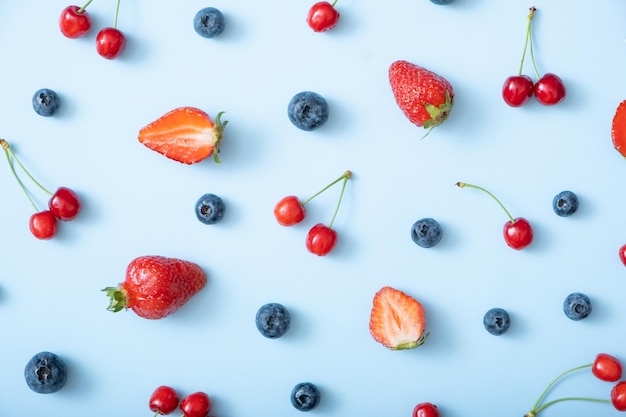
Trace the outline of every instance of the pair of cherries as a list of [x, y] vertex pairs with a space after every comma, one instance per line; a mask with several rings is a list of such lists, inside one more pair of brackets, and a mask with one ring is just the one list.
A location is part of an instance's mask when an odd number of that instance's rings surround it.
[[[91, 19], [86, 10], [87, 6], [94, 0], [89, 0], [86, 4], [81, 7], [74, 5], [66, 7], [61, 13], [59, 20], [59, 27], [62, 34], [68, 38], [73, 39], [85, 36], [91, 30]], [[118, 0], [116, 9], [115, 22], [113, 26], [104, 28], [99, 31], [96, 37], [96, 49], [98, 54], [107, 59], [113, 59], [119, 56], [122, 52], [126, 43], [126, 37], [117, 27], [117, 22], [120, 4], [120, 0]]]
[[324, 256], [331, 252], [335, 246], [337, 239], [337, 233], [332, 227], [342, 200], [347, 181], [352, 177], [351, 171], [346, 171], [343, 175], [338, 178], [309, 198], [302, 201], [296, 196], [292, 195], [283, 198], [274, 206], [274, 215], [279, 224], [283, 226], [292, 226], [303, 221], [306, 215], [305, 205], [313, 199], [337, 183], [342, 182], [342, 188], [336, 208], [332, 218], [328, 226], [322, 223], [318, 223], [311, 228], [308, 233], [305, 241], [306, 247], [310, 252], [319, 256]]
[[[531, 24], [536, 8], [531, 6], [527, 21], [526, 38], [522, 57], [518, 74], [507, 78], [504, 83], [502, 90], [502, 95], [505, 102], [512, 107], [519, 107], [524, 104], [534, 95], [538, 102], [548, 106], [554, 105], [562, 101], [566, 95], [566, 90], [560, 77], [552, 73], [547, 73], [541, 76], [538, 71], [535, 62], [533, 51]], [[527, 48], [529, 48], [533, 69], [538, 80], [536, 84], [531, 77], [522, 74]]]
[[155, 416], [162, 415], [168, 415], [180, 407], [183, 417], [207, 417], [212, 407], [212, 403], [210, 398], [205, 392], [195, 392], [188, 395], [181, 400], [177, 392], [174, 388], [163, 385], [155, 389], [150, 398], [149, 403], [150, 410], [155, 412]]
[[[74, 191], [66, 187], [60, 187], [53, 193], [49, 191], [38, 182], [28, 171], [12, 151], [8, 142], [4, 139], [0, 139], [0, 146], [5, 152], [12, 173], [21, 188], [31, 203], [36, 212], [30, 217], [29, 224], [29, 228], [32, 234], [37, 238], [43, 240], [51, 239], [57, 234], [58, 228], [58, 221], [69, 221], [75, 219], [79, 214], [81, 207], [80, 199]], [[50, 196], [48, 203], [48, 209], [40, 211], [34, 201], [29, 192], [15, 170], [14, 162], [18, 165], [37, 187]]]

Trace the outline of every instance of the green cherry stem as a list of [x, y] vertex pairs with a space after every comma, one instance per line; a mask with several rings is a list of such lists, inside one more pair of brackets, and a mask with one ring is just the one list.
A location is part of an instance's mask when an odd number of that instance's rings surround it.
[[338, 0], [334, 0], [331, 4], [332, 7], [335, 7], [336, 3], [337, 5]]
[[530, 12], [528, 18], [528, 28], [527, 35], [532, 66], [536, 76], [538, 79], [541, 78], [535, 62], [533, 47], [532, 33], [531, 22], [535, 12], [536, 8], [534, 6], [530, 8]]
[[340, 206], [347, 182], [351, 177], [351, 171], [346, 171], [343, 176], [343, 182], [338, 202], [331, 220], [328, 226], [331, 229], [334, 222]]
[[[520, 75], [521, 76], [523, 69], [526, 54], [530, 39], [531, 39], [531, 22], [534, 14], [535, 8], [531, 6], [527, 19], [527, 23], [525, 41], [522, 57], [520, 64], [518, 75]], [[532, 44], [531, 46], [531, 51], [532, 49]]]
[[546, 403], [543, 405], [528, 413], [525, 417], [532, 417], [536, 416], [539, 412], [552, 405], [560, 402], [571, 401], [582, 401], [602, 403], [610, 403], [611, 401], [607, 399], [603, 399], [584, 397], [563, 397]]
[[16, 172], [13, 164], [13, 160], [11, 158], [12, 153], [9, 147], [8, 142], [3, 139], [0, 139], [0, 145], [4, 151], [11, 171], [13, 175], [17, 181], [20, 187], [30, 202], [36, 212], [39, 211], [37, 206], [19, 177]]
[[316, 193], [300, 203], [302, 207], [303, 206], [321, 194], [334, 185], [343, 180], [350, 178], [351, 174], [351, 171], [347, 171], [335, 180]]
[[80, 8], [77, 11], [78, 14], [83, 13], [85, 10], [93, 0], [88, 0], [86, 4], [85, 4]]
[[116, 29], [117, 29], [118, 15], [119, 15], [120, 1], [122, 0], [118, 0], [117, 2], [116, 9], [115, 18], [113, 27]]
[[[35, 179], [25, 167], [13, 152], [8, 142], [4, 139], [0, 139], [0, 146], [2, 147], [9, 158], [10, 162], [12, 160], [16, 162], [32, 182], [45, 193], [50, 196], [54, 194], [46, 188]], [[11, 167], [14, 173], [15, 172], [13, 167], [11, 163]], [[16, 174], [16, 177], [21, 184], [21, 182], [19, 179]]]
[[508, 210], [506, 208], [495, 195], [494, 195], [489, 191], [482, 187], [475, 185], [462, 182], [457, 182], [455, 185], [461, 188], [467, 187], [472, 188], [474, 188], [480, 190], [484, 192], [493, 198], [504, 211], [510, 220], [511, 222], [515, 222], [515, 220]]

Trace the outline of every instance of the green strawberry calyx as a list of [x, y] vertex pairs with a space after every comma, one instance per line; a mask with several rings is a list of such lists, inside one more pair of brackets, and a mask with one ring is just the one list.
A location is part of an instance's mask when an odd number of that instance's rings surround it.
[[219, 163], [221, 162], [219, 155], [220, 148], [224, 130], [229, 121], [222, 121], [221, 118], [224, 112], [222, 111], [217, 114], [214, 122], [214, 126], [212, 130], [212, 144], [214, 149], [213, 152], [213, 156], [214, 162]]
[[425, 135], [429, 134], [431, 129], [443, 123], [448, 117], [453, 105], [453, 97], [451, 97], [450, 91], [446, 89], [445, 95], [446, 101], [438, 106], [433, 105], [429, 103], [424, 103], [424, 106], [431, 118], [424, 123], [423, 128], [430, 131]]
[[126, 291], [119, 287], [106, 287], [101, 291], [105, 292], [110, 299], [110, 303], [106, 310], [113, 312], [118, 312], [126, 308], [128, 299], [126, 293]]

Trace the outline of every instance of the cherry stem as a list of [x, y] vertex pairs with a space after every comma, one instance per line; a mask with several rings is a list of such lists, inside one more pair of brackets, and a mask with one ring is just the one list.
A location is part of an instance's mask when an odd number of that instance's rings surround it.
[[331, 4], [332, 7], [335, 7], [336, 3], [337, 5], [338, 0], [334, 0]]
[[462, 182], [457, 182], [455, 185], [461, 188], [467, 187], [472, 188], [474, 188], [482, 191], [486, 193], [494, 199], [504, 211], [509, 218], [511, 222], [516, 222], [510, 213], [497, 197], [487, 190], [485, 188], [475, 185]]
[[351, 177], [351, 171], [346, 171], [346, 174], [345, 172], [343, 177], [344, 177], [339, 199], [332, 218], [328, 226], [331, 229], [334, 222], [340, 206], [347, 182]]
[[13, 175], [17, 181], [20, 187], [30, 202], [36, 212], [40, 211], [19, 177], [16, 172], [11, 157], [12, 153], [10, 150], [8, 143], [4, 139], [0, 139], [0, 144], [5, 152], [6, 157], [10, 168]]
[[563, 399], [552, 401], [543, 405], [540, 408], [539, 405], [544, 398], [548, 392], [560, 379], [569, 374], [579, 370], [591, 367], [594, 364], [586, 364], [576, 367], [572, 368], [563, 372], [555, 377], [547, 386], [541, 394], [533, 406], [531, 410], [532, 415], [534, 415], [548, 406], [556, 402], [564, 401]]
[[523, 69], [526, 54], [528, 46], [530, 40], [531, 24], [532, 16], [533, 18], [535, 8], [531, 6], [527, 19], [527, 23], [525, 40], [522, 57], [520, 64], [518, 75], [519, 76], [521, 76]]
[[[51, 196], [53, 193], [47, 189], [34, 178], [12, 151], [8, 142], [4, 139], [0, 139], [0, 146], [4, 149], [7, 156], [10, 156], [10, 161], [13, 160], [18, 163], [20, 167], [24, 172], [42, 191]], [[11, 163], [12, 170], [15, 172], [13, 167]], [[21, 182], [16, 174], [16, 178]]]
[[77, 13], [82, 14], [85, 10], [93, 0], [88, 0], [87, 3], [77, 10]]
[[528, 30], [527, 34], [528, 42], [530, 48], [529, 52], [530, 52], [531, 61], [535, 74], [538, 79], [541, 78], [541, 77], [538, 70], [537, 69], [534, 56], [533, 45], [532, 35], [531, 22], [532, 19], [536, 10], [534, 6], [530, 8], [530, 11], [528, 19]]
[[532, 416], [537, 415], [541, 411], [550, 406], [557, 403], [567, 401], [582, 401], [602, 403], [610, 403], [611, 401], [606, 399], [602, 399], [585, 397], [563, 397], [565, 398], [560, 398], [546, 403], [540, 407], [532, 411]]
[[347, 170], [344, 174], [332, 182], [316, 193], [307, 199], [301, 202], [300, 205], [303, 206], [312, 200], [337, 183], [345, 179], [351, 178], [350, 177], [352, 172], [348, 171]]
[[113, 28], [117, 29], [118, 15], [119, 15], [120, 1], [122, 0], [118, 0], [117, 3], [115, 17]]

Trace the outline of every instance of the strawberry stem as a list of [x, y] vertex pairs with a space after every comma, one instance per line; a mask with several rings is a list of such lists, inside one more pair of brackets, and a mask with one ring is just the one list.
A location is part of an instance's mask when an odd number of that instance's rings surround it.
[[478, 189], [486, 193], [492, 197], [499, 205], [505, 212], [506, 214], [509, 218], [511, 222], [514, 222], [515, 220], [506, 208], [500, 201], [497, 197], [487, 190], [485, 188], [475, 185], [462, 182], [457, 182], [455, 185], [461, 188], [467, 187], [472, 188]]
[[119, 12], [120, 4], [121, 0], [119, 0], [117, 1], [115, 17], [113, 28], [117, 29], [117, 25]]
[[352, 172], [348, 171], [347, 170], [344, 174], [332, 182], [316, 193], [307, 199], [301, 202], [301, 206], [303, 206], [318, 196], [337, 183], [341, 181], [350, 177]]
[[346, 186], [347, 182], [351, 177], [351, 171], [346, 171], [343, 176], [344, 177], [339, 199], [332, 218], [328, 226], [331, 229], [339, 209], [342, 199]]
[[228, 121], [222, 121], [221, 118], [224, 112], [223, 110], [217, 114], [215, 119], [213, 131], [212, 144], [214, 148], [213, 155], [214, 162], [221, 163], [219, 156], [220, 147], [224, 129], [228, 123]]
[[109, 298], [110, 296], [110, 303], [106, 310], [113, 312], [118, 312], [122, 310], [127, 307], [127, 297], [125, 292], [122, 288], [118, 287], [107, 287], [101, 290], [106, 293]]
[[83, 13], [85, 10], [93, 0], [88, 0], [86, 4], [85, 4], [80, 8], [76, 12], [80, 14]]

